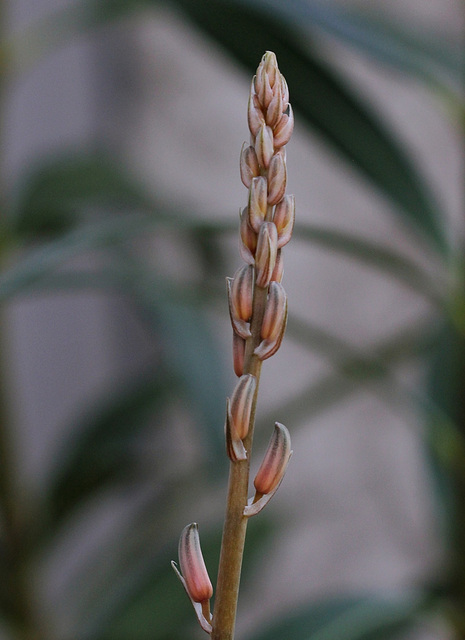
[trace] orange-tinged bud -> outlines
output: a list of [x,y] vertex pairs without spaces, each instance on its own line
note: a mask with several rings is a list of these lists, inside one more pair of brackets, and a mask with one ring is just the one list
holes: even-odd
[[265,177],[259,176],[260,177],[253,178],[249,190],[249,202],[248,206],[249,224],[256,233],[259,233],[261,226],[265,219],[267,211],[267,182]]
[[270,282],[275,265],[277,252],[277,229],[273,222],[264,222],[261,227],[258,239],[255,258],[256,272],[256,284],[260,287],[267,287]]
[[294,120],[293,111],[290,103],[288,106],[289,114],[283,114],[280,120],[274,129],[273,133],[274,137],[274,144],[275,148],[282,147],[288,143],[292,134],[294,126]]
[[292,452],[290,435],[288,429],[283,425],[276,421],[274,431],[269,443],[266,453],[254,481],[255,488],[258,494],[270,494],[278,487],[285,473]]
[[286,319],[287,300],[287,296],[283,286],[279,282],[271,281],[269,287],[269,291],[266,303],[264,315],[261,328],[261,338],[264,340],[274,341],[281,335],[283,326]]
[[273,220],[277,228],[278,234],[278,248],[282,248],[291,238],[295,220],[295,199],[293,195],[287,195],[276,205],[274,213]]
[[244,339],[240,337],[237,333],[233,331],[233,365],[235,374],[239,377],[243,375],[244,364],[245,348],[246,343]]
[[186,526],[182,532],[179,542],[178,553],[181,573],[184,579],[186,590],[193,602],[201,603],[210,600],[213,594],[213,589],[202,555],[198,530],[198,526],[195,522]]
[[244,143],[241,151],[240,162],[240,171],[241,179],[244,185],[249,188],[253,178],[260,175],[260,171],[258,161],[254,147]]
[[268,183],[267,181],[268,195],[267,200],[269,205],[276,205],[283,198],[286,188],[287,176],[285,158],[283,153],[280,152],[272,156],[268,170]]
[[253,265],[254,263],[254,259],[257,243],[257,234],[252,228],[249,223],[249,216],[248,209],[246,206],[240,214],[240,236],[241,240],[240,247],[240,253],[246,263]]
[[260,128],[256,137],[255,144],[255,149],[259,164],[264,168],[268,168],[269,164],[274,152],[273,130],[268,126],[264,124]]
[[251,411],[256,388],[256,378],[251,374],[245,374],[240,377],[232,394],[229,407],[229,417],[231,425],[231,430],[232,438],[242,440],[247,436],[249,428]]

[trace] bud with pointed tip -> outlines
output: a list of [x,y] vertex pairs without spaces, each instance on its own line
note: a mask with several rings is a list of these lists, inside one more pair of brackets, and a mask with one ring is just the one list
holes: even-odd
[[288,107],[289,113],[288,115],[284,113],[276,126],[273,131],[274,140],[274,144],[275,148],[282,147],[288,143],[292,134],[294,126],[294,120],[293,111],[291,106],[289,103]]
[[[247,284],[247,279],[243,273],[240,277],[242,289],[237,284],[235,292],[233,288],[235,278],[230,278],[226,278],[230,318],[234,332],[244,339],[246,339],[251,336],[250,328],[250,324],[245,316],[248,304],[247,299],[248,295],[253,296],[253,268],[249,265],[245,265],[241,269],[245,271],[250,268],[252,274],[248,276],[252,278],[252,290],[249,292],[245,291]],[[238,273],[236,271],[236,277]],[[243,299],[241,300],[241,295]]]
[[249,190],[249,202],[248,206],[249,224],[256,233],[259,233],[262,224],[265,219],[267,211],[267,182],[265,177],[259,176],[260,177],[253,178]]
[[255,488],[258,494],[269,494],[279,485],[285,473],[288,462],[292,453],[291,448],[291,441],[288,429],[280,423],[276,422],[274,431],[269,443],[265,456],[255,478],[254,483]]
[[251,411],[256,388],[256,378],[251,374],[245,374],[240,377],[238,381],[231,397],[229,409],[229,416],[231,424],[231,431],[233,439],[238,439],[243,440],[247,435],[249,428]]
[[277,229],[273,222],[264,222],[261,227],[259,233],[255,258],[256,272],[256,284],[260,287],[266,288],[270,282],[275,265],[277,252]]
[[288,310],[287,303],[287,298],[286,300],[284,315],[284,319],[281,321],[280,326],[281,330],[277,337],[273,339],[263,339],[258,346],[254,349],[254,354],[262,361],[274,355],[279,349],[283,339],[287,323]]
[[282,249],[278,249],[276,259],[275,266],[271,277],[271,281],[281,282],[283,276],[284,268],[284,262],[282,253]]
[[273,220],[277,228],[278,234],[278,248],[282,248],[291,238],[293,230],[295,218],[295,199],[293,195],[287,195],[276,205],[274,213]]
[[180,569],[185,582],[185,587],[190,597],[194,602],[201,603],[210,600],[213,594],[213,588],[204,561],[201,550],[198,529],[196,522],[186,526],[182,532],[180,537],[178,550]]
[[232,303],[237,317],[246,321],[250,320],[252,313],[253,299],[254,277],[254,267],[250,265],[244,265],[235,272],[232,282],[231,291]]
[[283,104],[282,88],[280,84],[274,86],[273,96],[267,108],[265,118],[267,126],[268,125],[272,128],[277,125],[284,111]]
[[252,228],[249,223],[249,216],[248,207],[245,207],[240,214],[240,236],[241,240],[240,247],[240,253],[246,263],[253,265],[254,263],[254,259],[257,243],[257,234]]
[[289,92],[287,82],[284,77],[280,72],[281,94],[282,92],[283,106],[283,111],[286,109],[289,103]]
[[267,200],[269,205],[275,205],[280,202],[284,195],[286,187],[287,177],[285,158],[283,153],[280,152],[272,156],[268,170],[268,181],[267,185],[268,189],[268,195]]
[[241,179],[244,185],[249,188],[253,178],[260,175],[260,171],[258,161],[254,147],[244,143],[241,151],[240,162],[240,169]]
[[283,286],[279,282],[270,281],[268,296],[266,303],[261,329],[261,338],[264,340],[274,341],[279,337],[282,332],[283,323],[285,322],[287,303],[287,296]]
[[254,139],[260,128],[265,122],[264,114],[260,107],[260,103],[258,97],[255,92],[254,83],[255,78],[253,79],[250,91],[248,106],[248,123],[249,129]]
[[260,128],[256,137],[255,144],[255,149],[259,164],[264,168],[268,168],[269,164],[274,152],[273,131],[269,126],[263,124]]

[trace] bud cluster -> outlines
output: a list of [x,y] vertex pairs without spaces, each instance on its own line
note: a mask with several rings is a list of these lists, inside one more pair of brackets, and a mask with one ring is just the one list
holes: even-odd
[[[226,404],[225,432],[227,453],[236,471],[242,467],[238,463],[246,461],[245,492],[248,480],[248,454],[244,445],[245,439],[250,444],[261,361],[270,357],[279,349],[286,328],[288,308],[286,293],[281,283],[283,272],[282,248],[289,242],[293,231],[295,212],[294,196],[285,194],[287,179],[285,147],[292,133],[294,122],[287,84],[278,68],[275,53],[265,52],[252,82],[248,107],[248,124],[250,132],[250,144],[243,143],[240,160],[241,180],[248,190],[248,204],[240,213],[240,252],[245,262],[227,282],[229,310],[233,333],[233,357],[234,371],[238,379],[234,389]],[[234,516],[234,527],[260,511],[276,492],[282,480],[292,453],[290,436],[286,426],[275,422],[275,428],[263,460],[254,480],[255,496],[247,502],[247,494],[239,492],[240,517]],[[191,600],[202,628],[208,633],[212,633],[212,617],[210,611],[210,600],[213,590],[202,556],[197,526],[194,522],[183,530],[179,544],[180,572],[174,562],[173,567]],[[231,547],[237,546],[237,536],[231,539]],[[221,599],[219,586],[216,599]],[[234,491],[234,483],[230,484],[230,491]]]

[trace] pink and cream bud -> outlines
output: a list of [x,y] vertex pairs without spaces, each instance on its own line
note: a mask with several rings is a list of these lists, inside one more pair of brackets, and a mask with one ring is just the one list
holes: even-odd
[[240,246],[240,253],[246,263],[253,265],[254,263],[254,259],[257,243],[257,233],[252,228],[249,223],[249,216],[248,207],[245,207],[240,214],[240,237],[241,241]]
[[261,227],[258,239],[255,258],[256,274],[256,283],[259,287],[266,288],[269,284],[275,267],[277,251],[277,229],[273,222],[264,222]]
[[252,180],[249,190],[249,201],[248,206],[249,224],[256,233],[259,233],[261,226],[265,219],[267,212],[267,181],[265,177],[260,176],[252,179]]
[[266,453],[254,481],[255,488],[258,494],[270,494],[278,487],[285,473],[290,458],[292,453],[291,448],[291,441],[289,431],[284,425],[276,422],[274,431],[269,443]]
[[193,602],[202,603],[210,600],[213,594],[213,588],[204,561],[201,550],[197,523],[192,523],[183,529],[179,542],[178,554],[181,573],[185,583],[186,590]]
[[283,326],[286,320],[287,300],[287,296],[283,286],[276,281],[272,281],[269,286],[269,291],[262,323],[261,332],[261,337],[263,340],[274,341],[279,338],[283,331]]
[[254,147],[244,143],[241,151],[240,164],[240,171],[241,179],[244,185],[249,188],[253,178],[260,176],[260,171],[258,161]]
[[231,426],[231,434],[233,439],[238,439],[242,440],[247,436],[249,429],[252,406],[256,388],[256,377],[250,374],[245,374],[240,377],[233,392],[229,405],[229,418]]
[[268,168],[269,164],[274,152],[273,130],[268,126],[263,124],[260,128],[256,137],[255,144],[255,150],[259,164],[264,168]]
[[293,111],[291,106],[289,103],[288,108],[289,114],[284,113],[276,126],[273,131],[274,139],[274,145],[276,149],[282,147],[288,143],[292,134],[294,126],[294,120]]
[[280,202],[283,197],[285,192],[287,179],[286,164],[284,154],[282,151],[272,156],[268,170],[268,178],[267,183],[268,193],[267,200],[269,205],[275,205]]
[[251,87],[248,105],[248,123],[249,129],[253,137],[255,138],[260,128],[265,122],[265,118],[263,112],[260,107],[260,103],[258,97],[255,92],[254,85],[254,80]]
[[284,262],[282,253],[282,249],[278,249],[276,259],[275,266],[271,277],[271,281],[281,282],[283,276],[284,270]]
[[278,248],[281,248],[288,243],[291,238],[294,226],[295,216],[295,199],[293,195],[287,195],[276,205],[274,213],[273,220],[277,228],[278,234]]

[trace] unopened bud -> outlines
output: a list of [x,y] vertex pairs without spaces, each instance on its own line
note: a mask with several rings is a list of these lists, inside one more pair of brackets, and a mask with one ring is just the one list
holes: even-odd
[[[244,339],[246,339],[251,336],[250,327],[249,322],[240,316],[235,304],[233,292],[233,278],[226,278],[228,294],[228,299],[230,318],[233,330],[237,334]],[[248,265],[244,266],[248,268]]]
[[292,134],[294,126],[294,120],[293,111],[290,103],[288,106],[289,114],[283,114],[280,120],[274,129],[273,133],[274,139],[274,144],[275,148],[282,147],[288,143]]
[[278,248],[282,248],[291,238],[293,230],[295,218],[295,199],[293,195],[287,195],[276,205],[274,213],[273,220],[277,228],[278,234]]
[[251,410],[256,389],[256,377],[250,374],[245,374],[240,377],[232,394],[229,407],[229,417],[231,424],[231,431],[233,439],[238,439],[243,440],[247,435],[249,430]]
[[260,175],[260,171],[258,161],[254,147],[248,145],[244,143],[241,151],[240,162],[240,171],[241,179],[244,185],[249,188],[253,178]]
[[264,222],[261,227],[258,239],[255,258],[256,272],[256,284],[260,287],[266,288],[270,282],[275,265],[277,252],[277,229],[273,222]]
[[264,123],[260,128],[256,137],[255,144],[255,150],[259,164],[264,168],[268,168],[269,164],[274,152],[274,142],[272,129]]
[[277,84],[277,79],[280,83],[280,76],[275,53],[267,51],[264,55],[257,69],[254,86],[261,103],[264,108],[268,108],[269,105],[273,97],[273,91]]
[[239,336],[234,330],[233,333],[233,365],[235,374],[239,377],[243,375],[244,365],[245,347],[246,343],[244,339]]
[[283,286],[279,282],[272,281],[270,283],[268,297],[266,303],[261,329],[261,338],[265,340],[273,341],[277,339],[282,332],[282,328],[286,318],[287,300],[287,296]]
[[277,125],[283,113],[283,102],[282,89],[281,84],[276,84],[273,91],[273,96],[268,107],[266,111],[266,118],[265,116],[266,124],[272,128]]
[[188,594],[193,602],[201,603],[210,600],[213,594],[213,589],[204,561],[201,550],[198,530],[198,526],[195,522],[184,528],[179,541],[179,546],[178,550],[180,569],[185,582],[185,587]]
[[279,485],[285,473],[288,462],[292,453],[291,448],[291,441],[288,429],[280,423],[276,422],[274,431],[269,443],[268,447],[261,465],[254,481],[255,488],[258,494],[269,494]]
[[283,198],[286,188],[287,176],[285,158],[283,153],[280,152],[272,156],[268,170],[268,180],[267,184],[268,190],[268,195],[267,200],[269,205],[275,205]]
[[247,452],[242,441],[234,432],[230,408],[231,403],[229,397],[226,400],[226,410],[225,431],[226,451],[229,458],[233,463],[247,459]]
[[252,228],[249,223],[249,216],[248,207],[245,207],[240,214],[240,236],[241,240],[240,245],[240,253],[246,263],[253,265],[254,263],[254,259],[257,243],[257,233]]
[[254,354],[262,361],[274,355],[279,349],[283,339],[287,323],[288,310],[287,305],[287,298],[286,301],[284,313],[284,318],[280,322],[280,331],[275,339],[263,339],[258,346],[254,349]]
[[276,259],[275,266],[271,277],[271,281],[281,282],[283,276],[284,268],[284,262],[282,253],[282,249],[278,249]]
[[259,233],[262,224],[265,219],[267,211],[267,182],[265,177],[259,176],[260,177],[253,178],[249,190],[249,197],[248,212],[250,225],[255,232]]
[[253,79],[249,97],[248,108],[248,123],[249,129],[253,137],[255,138],[260,128],[265,122],[264,114],[260,107],[259,99],[255,92],[254,83]]
[[233,278],[231,290],[232,300],[233,306],[238,318],[246,321],[250,320],[252,313],[253,298],[254,276],[254,267],[250,265],[242,265],[236,272]]
[[283,103],[283,111],[286,109],[289,103],[289,92],[287,82],[284,77],[280,72],[280,78],[281,88]]

